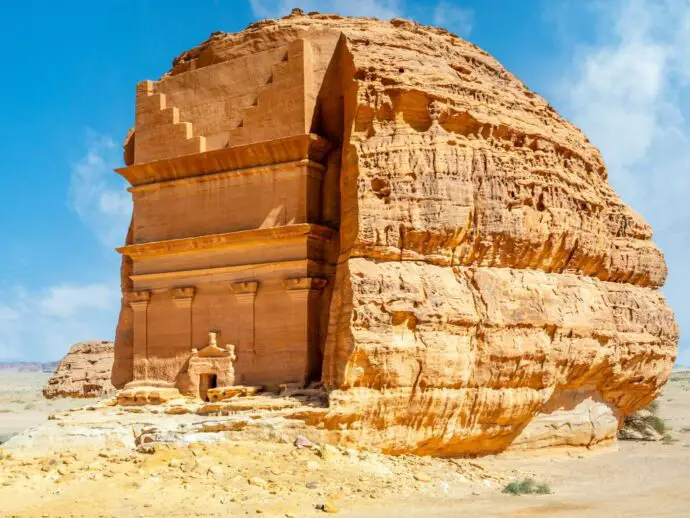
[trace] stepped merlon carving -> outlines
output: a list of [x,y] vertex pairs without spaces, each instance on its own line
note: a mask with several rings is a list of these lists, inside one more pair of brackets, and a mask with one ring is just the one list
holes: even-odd
[[191,122],[181,122],[179,108],[172,106],[168,107],[165,94],[155,93],[155,84],[151,81],[143,81],[137,85],[135,157],[136,162],[151,162],[167,158],[198,153],[206,151],[206,139],[202,136],[193,136],[193,128]]
[[[257,53],[256,59],[249,63],[246,58],[240,58],[183,74],[165,77],[159,81],[143,81],[137,85],[136,119],[133,142],[134,156],[127,164],[141,164],[228,147],[234,147],[298,135],[309,134],[316,100],[313,75],[311,71],[312,47],[306,39],[298,39],[271,51]],[[280,112],[280,119],[274,116]],[[245,76],[249,67],[250,75]]]
[[[308,133],[311,125],[311,115],[315,100],[311,90],[312,79],[305,63],[311,64],[311,45],[305,39],[298,39],[288,45],[284,58],[279,62],[272,65],[272,72],[269,82],[258,89],[255,103],[244,110],[241,125],[229,132],[229,145],[233,146],[277,138],[289,135]],[[280,117],[276,118],[276,113],[280,113]]]

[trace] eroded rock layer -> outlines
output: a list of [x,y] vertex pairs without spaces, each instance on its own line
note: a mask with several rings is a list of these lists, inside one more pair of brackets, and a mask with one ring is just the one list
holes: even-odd
[[113,363],[114,347],[113,341],[91,341],[75,344],[60,362],[55,372],[43,390],[43,395],[50,399],[59,397],[82,398],[94,398],[111,394],[114,390],[111,380],[111,371]]
[[326,439],[390,452],[444,455],[475,455],[513,448],[592,445],[613,440],[622,418],[651,401],[667,379],[676,354],[678,331],[673,314],[659,291],[667,275],[663,255],[651,240],[652,230],[610,187],[601,155],[585,136],[487,53],[448,32],[402,20],[388,22],[295,12],[285,19],[261,21],[236,34],[217,34],[199,47],[177,58],[168,77],[279,48],[299,39],[313,43],[315,107],[311,131],[335,143],[328,166],[337,165],[337,201],[323,208],[324,223],[339,228],[340,252],[329,296],[322,299],[322,381],[331,390],[328,408],[293,414],[322,430]]

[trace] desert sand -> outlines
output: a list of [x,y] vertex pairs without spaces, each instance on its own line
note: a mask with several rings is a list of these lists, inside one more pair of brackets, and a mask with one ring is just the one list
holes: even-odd
[[[229,432],[189,438],[190,444],[161,445],[152,453],[141,453],[132,448],[132,431],[148,424],[168,422],[192,423],[199,415],[155,415],[142,408],[91,407],[62,414],[22,433],[4,445],[0,462],[0,515],[5,516],[268,516],[317,516],[330,511],[346,517],[391,516],[578,516],[686,516],[690,505],[690,374],[676,374],[661,395],[659,414],[670,428],[670,440],[654,443],[620,441],[607,449],[546,450],[537,454],[506,454],[475,459],[444,459],[406,455],[390,456],[327,446],[297,448],[287,430],[267,430],[264,439]],[[508,482],[526,477],[549,485],[552,494],[515,496],[501,492]],[[23,411],[17,411],[12,419],[19,423]],[[3,427],[8,415],[2,414]]]
[[49,414],[87,405],[95,401],[91,399],[79,400],[70,398],[50,400],[44,398],[41,391],[51,377],[51,373],[37,371],[23,372],[7,369],[9,370],[0,370],[0,445],[14,435],[28,428],[45,422]]

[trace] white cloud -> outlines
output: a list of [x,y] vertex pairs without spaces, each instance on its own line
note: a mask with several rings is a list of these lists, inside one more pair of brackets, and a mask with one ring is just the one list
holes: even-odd
[[274,18],[288,15],[293,8],[300,8],[306,12],[315,11],[326,13],[335,13],[350,16],[375,17],[386,20],[400,16],[402,12],[401,0],[249,0],[253,14],[259,18]]
[[117,176],[113,169],[119,165],[121,151],[112,138],[87,130],[86,153],[80,160],[73,164],[70,182],[69,205],[79,216],[82,221],[98,238],[105,246],[114,247],[124,242],[131,213],[131,199],[126,189],[125,182]]
[[434,10],[433,21],[434,25],[445,28],[463,37],[468,37],[471,33],[474,22],[474,11],[469,8],[464,8],[457,6],[454,2],[446,0],[439,1]]
[[37,306],[44,315],[61,318],[69,318],[84,310],[106,310],[114,306],[119,298],[119,292],[115,291],[110,287],[103,284],[92,284],[88,285],[66,285],[54,286],[47,289],[45,294],[38,301]]
[[[20,285],[0,290],[0,360],[46,361],[60,359],[74,342],[96,339],[112,339],[115,331],[120,299],[118,271],[116,267],[101,277],[109,282],[83,283],[57,281],[44,288],[32,290]],[[71,166],[71,172],[68,205],[105,246],[114,247],[124,241],[131,214],[131,200],[124,181],[112,170],[120,164],[120,147],[109,137],[87,129],[85,154]],[[113,264],[107,261],[108,269]]]
[[[656,241],[665,252],[670,272],[664,291],[683,329],[690,329],[690,309],[685,292],[690,280],[690,204],[687,199],[690,193],[690,96],[690,0],[613,0],[593,4],[603,27],[614,28],[600,45],[579,49],[575,63],[575,70],[567,83],[561,84],[566,111],[600,149],[608,165],[610,181],[626,202],[643,214],[653,227]],[[689,341],[682,338],[679,363],[690,363]]]
[[61,358],[72,344],[81,341],[96,339],[113,339],[120,297],[116,281],[111,284],[58,285],[36,292],[30,292],[20,285],[10,290],[3,290],[2,297],[6,300],[0,300],[0,360],[23,360],[30,361],[53,360]]

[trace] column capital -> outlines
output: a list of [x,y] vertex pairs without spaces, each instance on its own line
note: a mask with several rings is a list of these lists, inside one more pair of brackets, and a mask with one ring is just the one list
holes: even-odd
[[128,292],[125,297],[131,308],[135,311],[145,310],[147,307],[150,300],[151,291],[147,290],[140,291]]
[[259,281],[239,281],[231,283],[230,287],[231,291],[237,295],[255,295],[258,289]]
[[283,284],[286,290],[291,291],[308,291],[312,292],[321,290],[327,285],[327,279],[316,277],[301,277],[297,278],[289,278],[283,280]]
[[195,287],[177,287],[170,290],[172,298],[174,303],[177,307],[186,308],[191,306],[195,293]]

